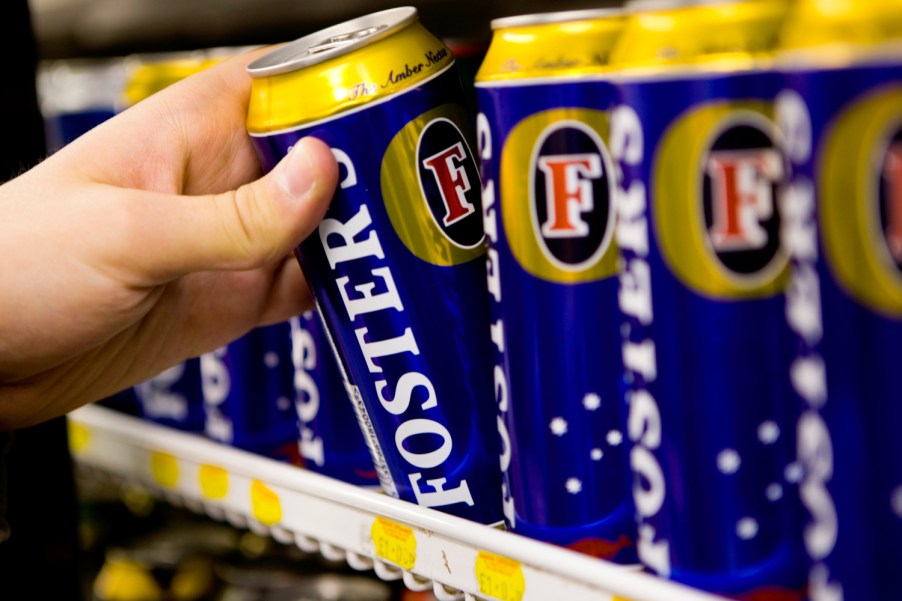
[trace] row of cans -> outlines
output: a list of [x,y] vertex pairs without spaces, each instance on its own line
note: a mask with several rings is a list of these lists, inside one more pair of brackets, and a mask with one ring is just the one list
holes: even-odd
[[900,389],[894,380],[892,344],[902,336],[902,150],[902,3],[825,0],[637,1],[621,9],[497,19],[491,46],[476,79],[479,115],[470,118],[450,51],[420,24],[412,7],[384,11],[329,28],[281,47],[251,64],[252,89],[247,125],[263,165],[270,170],[305,135],[328,142],[341,168],[339,187],[323,223],[296,251],[318,304],[385,492],[430,507],[625,564],[640,562],[654,573],[738,599],[896,599],[902,592],[902,487]]

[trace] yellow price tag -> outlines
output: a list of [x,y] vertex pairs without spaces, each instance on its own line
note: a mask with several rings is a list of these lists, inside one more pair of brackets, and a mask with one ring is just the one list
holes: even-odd
[[179,468],[177,458],[170,454],[156,451],[151,453],[150,458],[152,475],[157,484],[167,488],[174,488],[178,482],[179,476]]
[[70,419],[67,423],[68,427],[69,447],[74,454],[78,454],[86,449],[90,443],[91,437],[90,430],[85,426]]
[[520,562],[486,552],[479,551],[475,564],[475,570],[480,592],[484,594],[503,601],[521,601],[525,592],[525,579]]
[[282,518],[281,502],[277,494],[260,481],[254,480],[251,484],[250,492],[253,515],[258,521],[267,526],[271,526],[280,522]]
[[227,496],[229,483],[228,478],[228,474],[225,469],[210,465],[200,465],[198,476],[202,494],[206,499],[213,500],[219,500],[223,499]]
[[376,517],[371,530],[371,534],[377,556],[404,569],[412,570],[416,561],[416,539],[414,531],[409,527],[381,517]]

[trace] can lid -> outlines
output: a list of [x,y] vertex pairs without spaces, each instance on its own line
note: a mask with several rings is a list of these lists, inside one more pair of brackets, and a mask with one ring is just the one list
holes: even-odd
[[267,77],[297,70],[326,61],[351,52],[384,38],[405,27],[416,22],[418,18],[417,11],[414,7],[402,7],[374,13],[347,21],[300,38],[269,53],[251,63],[247,68],[247,72],[253,77]]
[[732,3],[739,2],[743,0],[630,0],[625,6],[625,11],[632,14],[646,12],[652,12],[692,7],[706,5]]
[[598,19],[622,15],[625,11],[621,8],[605,8],[601,9],[591,9],[529,14],[498,18],[491,21],[491,27],[493,31],[518,27],[525,27],[594,19]]

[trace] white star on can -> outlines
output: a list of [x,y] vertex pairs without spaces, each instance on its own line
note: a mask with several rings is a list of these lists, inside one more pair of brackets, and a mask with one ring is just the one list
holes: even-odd
[[582,491],[582,483],[578,478],[572,477],[566,481],[565,486],[567,490],[570,494],[576,495]]
[[582,404],[586,410],[590,411],[594,411],[600,408],[601,404],[601,397],[596,393],[587,393],[583,398]]
[[568,423],[564,418],[560,417],[556,417],[551,420],[549,426],[551,431],[554,435],[558,436],[562,436],[567,433],[568,429]]
[[733,449],[727,448],[718,453],[716,460],[718,470],[724,474],[733,474],[737,472],[741,464],[741,459],[738,453]]

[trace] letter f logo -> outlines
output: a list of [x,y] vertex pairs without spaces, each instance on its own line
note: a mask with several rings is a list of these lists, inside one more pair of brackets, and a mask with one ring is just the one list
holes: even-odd
[[582,219],[581,214],[594,210],[594,201],[591,180],[600,178],[603,174],[601,160],[597,154],[571,154],[546,156],[539,159],[538,166],[545,175],[547,218],[541,226],[542,234],[548,238],[572,238],[586,236],[590,230],[589,225]]
[[464,163],[468,158],[462,142],[458,142],[452,146],[423,160],[423,165],[432,172],[439,189],[446,211],[442,221],[445,226],[449,226],[460,221],[476,211],[475,206],[466,199],[466,194],[471,188],[469,179],[464,168]]
[[768,235],[761,222],[771,217],[774,210],[772,187],[784,174],[779,153],[772,149],[742,151],[722,151],[712,153],[707,164],[707,172],[712,181],[712,211],[713,223],[710,230],[710,237],[715,250],[720,251],[760,249],[768,243]]

